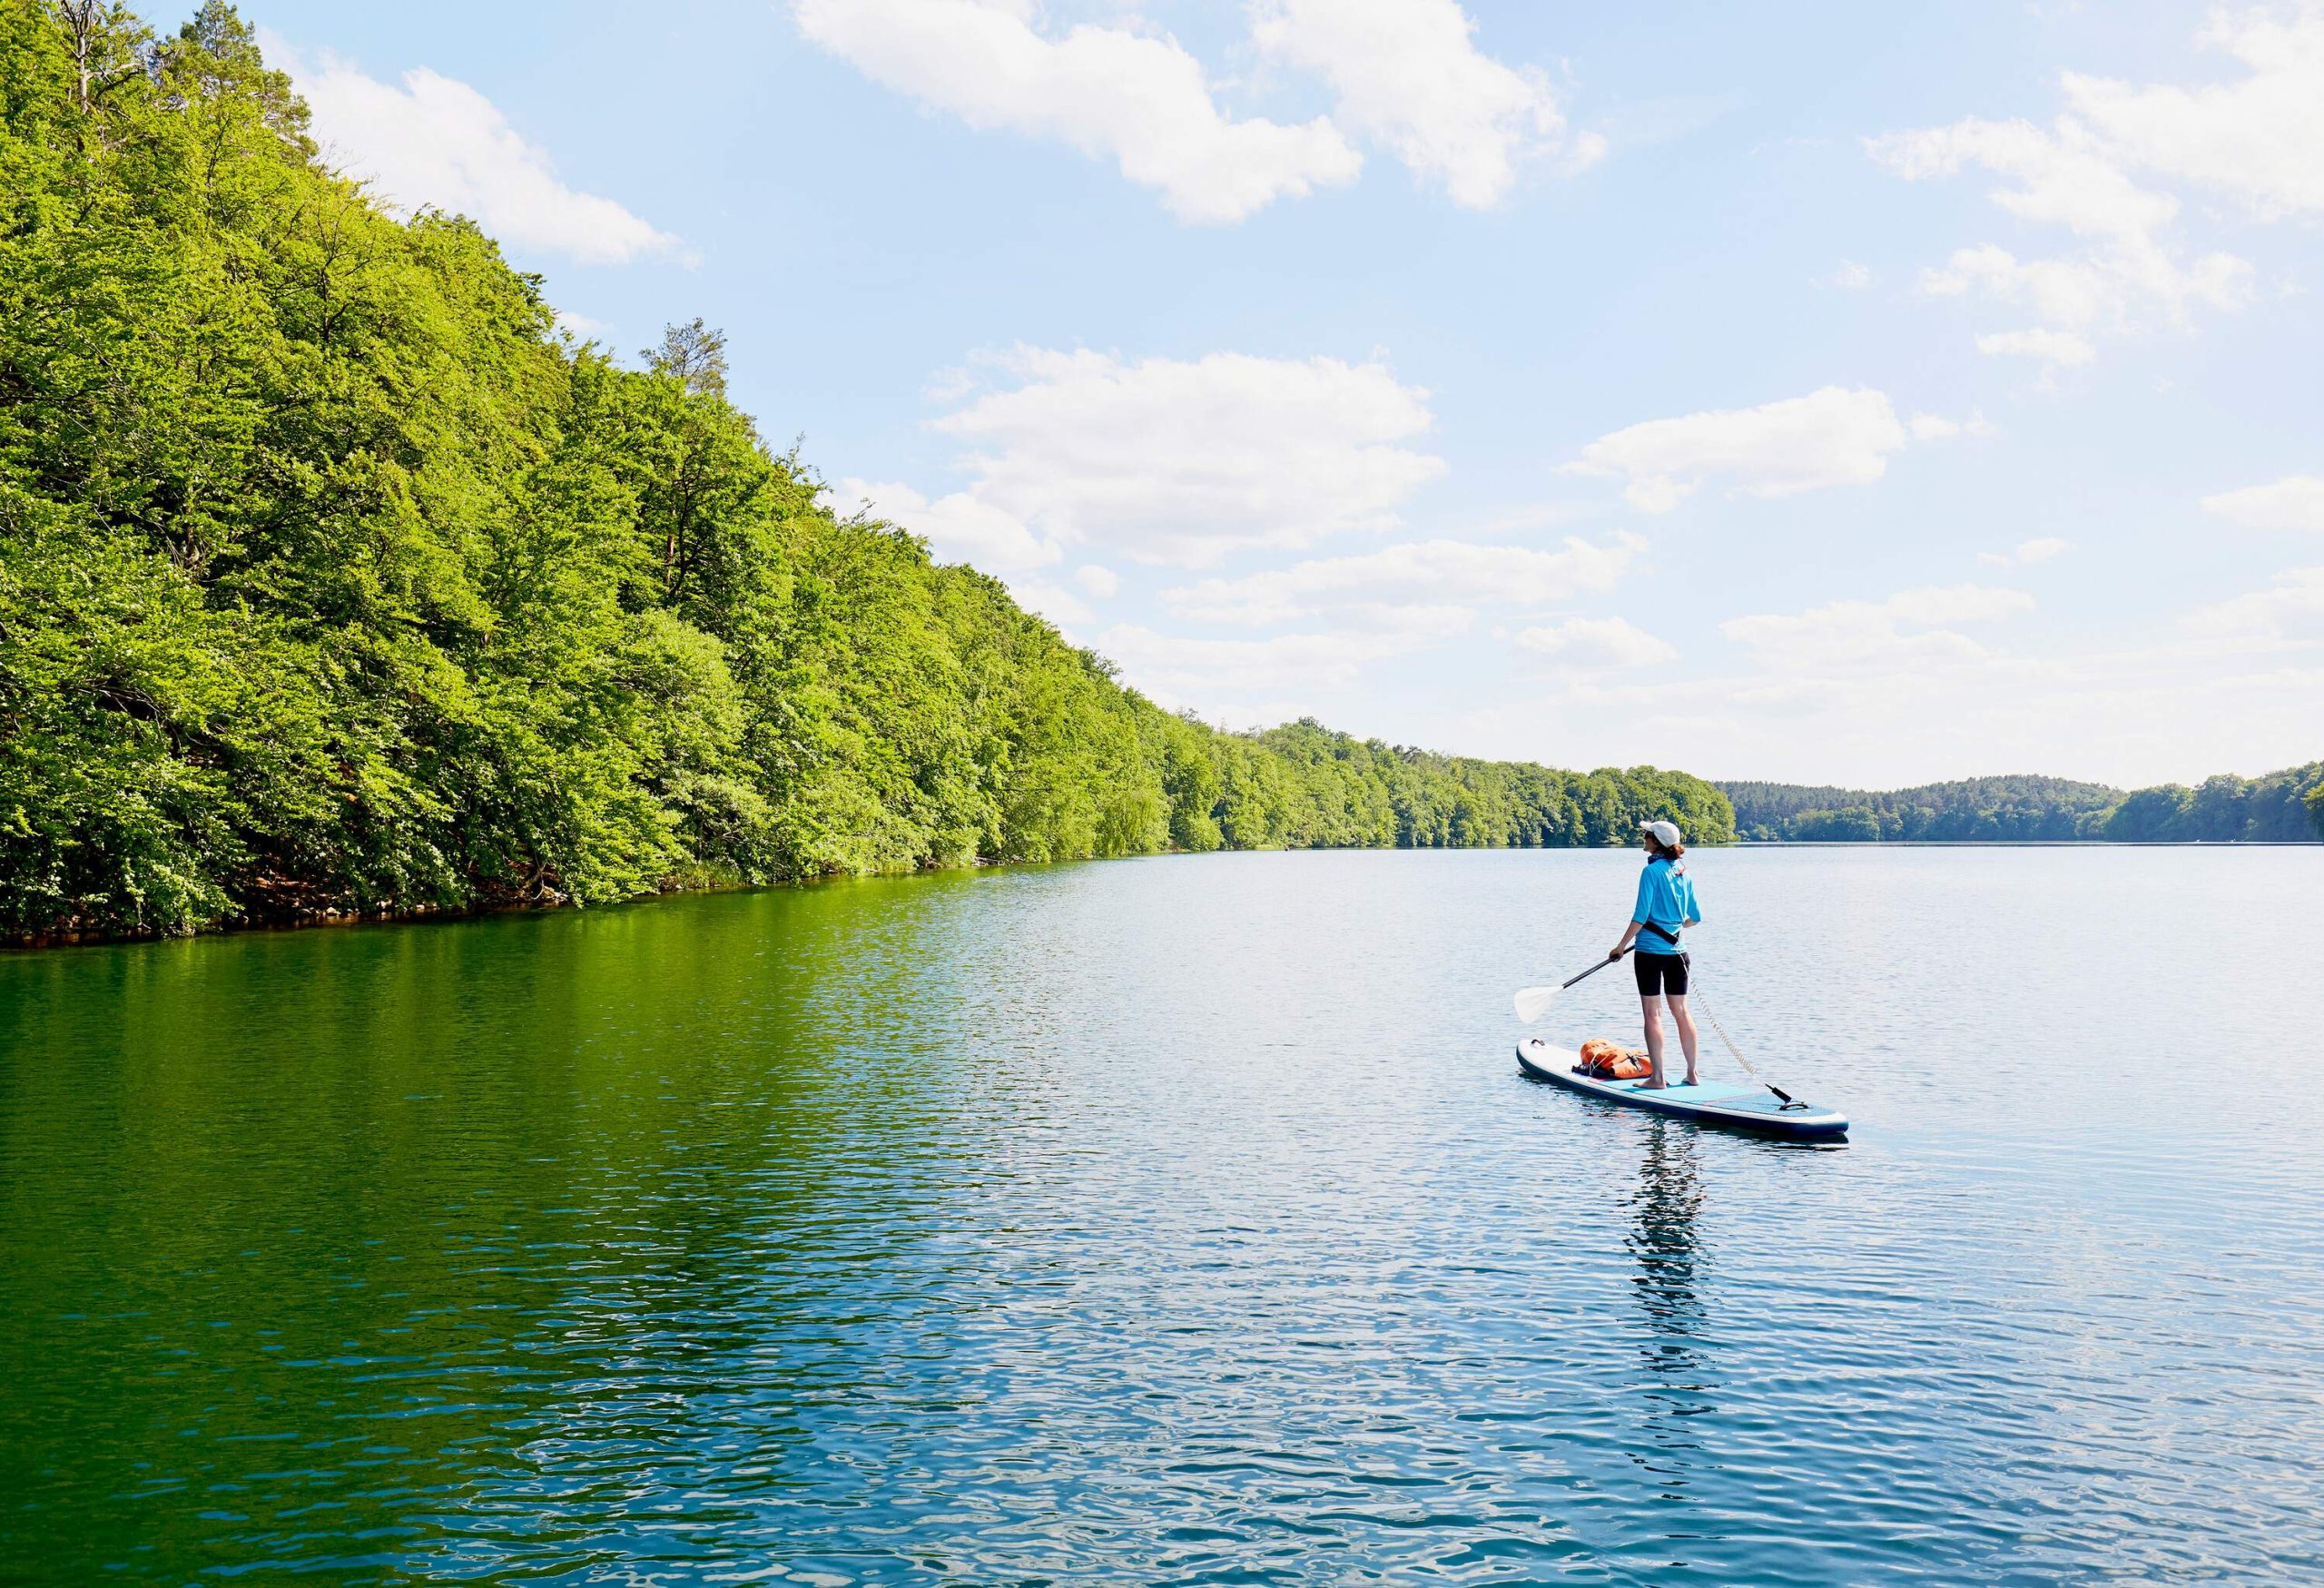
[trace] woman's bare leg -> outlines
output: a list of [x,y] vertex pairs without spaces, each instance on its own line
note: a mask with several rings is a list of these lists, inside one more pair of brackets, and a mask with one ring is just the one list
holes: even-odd
[[1651,995],[1641,995],[1644,1036],[1651,1065],[1651,1072],[1646,1083],[1650,1089],[1664,1086],[1663,1061],[1664,1041],[1657,1002]]
[[1698,1031],[1688,1008],[1685,995],[1670,994],[1667,999],[1678,1030],[1686,1062],[1688,1085],[1698,1084]]

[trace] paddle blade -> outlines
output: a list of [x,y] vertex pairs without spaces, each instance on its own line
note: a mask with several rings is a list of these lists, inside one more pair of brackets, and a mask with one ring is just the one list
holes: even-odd
[[1538,987],[1521,991],[1514,994],[1515,1011],[1521,1021],[1530,1024],[1539,1020],[1559,995],[1560,989],[1553,987]]

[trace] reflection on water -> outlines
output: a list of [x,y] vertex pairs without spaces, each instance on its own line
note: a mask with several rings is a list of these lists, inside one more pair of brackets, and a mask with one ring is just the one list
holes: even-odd
[[1699,1445],[1689,1431],[1689,1419],[1709,1408],[1714,1390],[1707,1381],[1710,1366],[1699,1348],[1708,1329],[1700,1267],[1704,1260],[1697,1228],[1704,1195],[1697,1158],[1699,1128],[1651,1115],[1641,1121],[1640,1173],[1630,1202],[1632,1218],[1623,1241],[1637,1267],[1631,1284],[1644,1320],[1638,1340],[1646,1372],[1641,1390],[1645,1410],[1634,1460],[1653,1476],[1658,1491],[1665,1500],[1682,1500]]
[[[2240,942],[2252,890],[2324,883],[2324,852],[1706,852],[1695,867],[1720,922],[1695,956],[1729,1024],[1778,1079],[1859,1121],[1846,1152],[1793,1151],[1526,1085],[1511,1062],[1506,992],[1590,955],[1631,886],[1627,854],[1235,855],[938,877],[405,929],[320,932],[0,957],[0,1580],[182,1583],[249,1574],[344,1583],[513,1580],[621,1584],[1422,1581],[1699,1583],[2300,1580],[2321,1570],[2310,1443],[2324,1362],[2317,1094],[2273,1083],[2277,1031],[2324,1027],[2324,984],[2246,997]],[[2219,1090],[2269,1086],[2269,1111],[2218,1120],[2187,1107],[2179,1055],[2200,1045]],[[1592,987],[1561,1007],[1561,1039],[1627,1033],[1632,1001]],[[2038,1086],[1994,1056],[2039,1053]]]
[[1639,1269],[1633,1282],[1647,1327],[1644,1343],[1649,1366],[1661,1373],[1686,1373],[1697,1366],[1690,1346],[1703,1327],[1703,1302],[1698,1287],[1698,1268],[1703,1258],[1696,1226],[1704,1198],[1698,1161],[1698,1128],[1651,1116],[1645,1120],[1638,1185],[1630,1199],[1633,1224],[1623,1239]]

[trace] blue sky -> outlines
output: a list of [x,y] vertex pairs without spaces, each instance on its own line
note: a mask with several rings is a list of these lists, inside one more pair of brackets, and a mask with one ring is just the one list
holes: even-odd
[[796,434],[844,508],[863,500],[993,574],[1162,701],[1236,726],[1309,713],[1363,735],[1573,766],[1656,762],[1718,775],[1881,784],[2022,770],[2137,783],[2266,769],[2324,755],[2324,332],[2315,298],[2324,206],[2324,4],[2220,11],[2182,4],[1595,7],[1496,0],[805,0],[632,8],[596,4],[359,7],[281,0],[250,8],[310,98],[331,155],[395,201],[476,213],[585,334],[627,351],[696,313],[729,332],[734,394],[780,445]]

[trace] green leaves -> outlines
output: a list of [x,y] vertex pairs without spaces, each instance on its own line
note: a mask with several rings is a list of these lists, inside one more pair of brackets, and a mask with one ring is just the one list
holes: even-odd
[[2324,832],[2324,804],[2314,792],[2324,787],[2324,763],[2312,763],[2250,779],[2221,774],[2192,789],[2171,784],[2126,793],[2105,785],[2037,776],[1985,777],[1887,793],[1762,784],[1726,784],[1746,834],[1754,838],[1830,842],[2061,841],[2082,840],[2142,843],[2298,842]]

